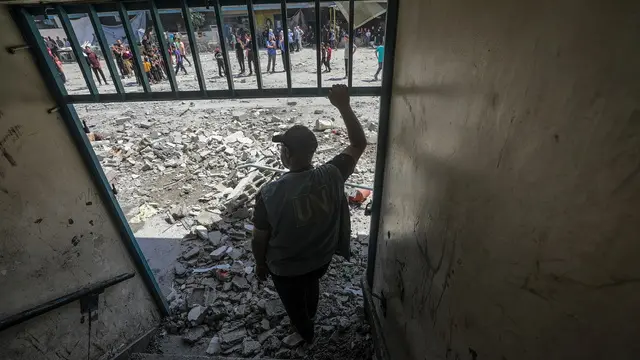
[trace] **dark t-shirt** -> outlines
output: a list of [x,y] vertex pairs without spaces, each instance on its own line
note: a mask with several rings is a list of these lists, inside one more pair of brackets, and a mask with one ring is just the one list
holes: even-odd
[[344,191],[344,182],[354,172],[355,160],[351,155],[339,154],[326,164],[304,171],[287,173],[277,180],[264,186],[257,195],[253,221],[255,227],[260,230],[270,231],[270,239],[267,249],[267,265],[272,273],[283,276],[296,276],[310,272],[328,263],[337,249],[340,232],[342,205],[345,200]]
[[243,49],[244,51],[242,44],[240,42],[236,42],[235,45],[236,54],[239,56],[243,56]]

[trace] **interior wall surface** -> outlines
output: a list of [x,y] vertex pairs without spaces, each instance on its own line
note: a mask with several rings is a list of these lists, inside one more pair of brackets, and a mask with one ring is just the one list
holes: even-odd
[[539,1],[404,0],[400,2],[391,109],[389,141],[373,292],[386,298],[386,307],[377,302],[384,317],[383,333],[393,359],[637,359],[640,352],[640,184],[640,2],[628,1]]
[[[10,55],[6,47],[25,44],[6,6],[0,6],[0,63],[4,67],[3,84],[0,90],[0,264],[0,318],[5,318],[80,289],[125,273],[136,273],[136,267],[127,252],[115,223],[108,213],[69,133],[58,112],[47,113],[56,106],[29,51],[25,50]],[[79,302],[75,301],[58,309],[0,332],[0,360],[29,359],[86,359],[89,346],[89,317],[81,315]],[[160,317],[157,306],[139,274],[133,278],[106,289],[99,297],[97,317],[91,324],[90,359],[105,359],[159,323]]]

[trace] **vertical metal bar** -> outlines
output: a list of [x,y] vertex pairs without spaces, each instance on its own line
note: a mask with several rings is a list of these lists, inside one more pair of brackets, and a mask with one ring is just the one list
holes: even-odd
[[181,0],[182,12],[189,41],[191,49],[192,56],[196,72],[198,83],[203,94],[206,98],[206,88],[205,81],[202,68],[201,63],[197,49],[197,45],[194,34],[194,29],[190,15],[189,8],[187,4],[186,0]]
[[116,64],[111,50],[107,41],[101,25],[99,17],[93,5],[88,5],[88,12],[94,31],[94,33],[101,49],[104,58],[110,73],[114,85],[118,94],[123,94],[124,90]]
[[117,6],[120,18],[131,50],[133,54],[135,70],[137,70],[139,74],[140,79],[144,92],[149,92],[151,91],[150,87],[144,68],[137,39],[135,36],[130,23],[127,10],[122,2],[118,2],[116,6]]
[[290,46],[289,42],[287,18],[287,7],[286,0],[281,0],[281,10],[283,22],[283,31],[284,51],[285,53],[283,57],[286,60],[284,65],[286,74],[287,86],[288,92],[290,93],[292,88],[291,71],[290,55],[289,46]]
[[229,58],[228,53],[226,49],[226,39],[224,38],[223,25],[222,9],[219,3],[219,0],[212,0],[214,4],[215,13],[217,25],[221,48],[223,54],[223,58],[225,66],[225,71],[227,79],[228,84],[228,88],[233,96],[234,90],[234,85],[232,77]]
[[169,49],[167,45],[167,41],[164,37],[164,29],[160,18],[158,9],[156,4],[154,0],[150,0],[150,11],[160,50],[166,69],[172,92],[178,96],[178,88],[174,72],[171,63],[171,58],[169,54]]
[[349,54],[349,58],[347,66],[348,66],[348,87],[350,88],[352,87],[353,61],[354,32],[354,0],[349,0],[349,32],[348,30],[349,37],[348,48]]
[[31,47],[31,53],[39,63],[41,71],[51,74],[52,84],[49,86],[50,90],[61,95],[61,97],[67,96],[67,92],[62,78],[60,75],[52,57],[49,53],[48,49],[36,25],[33,17],[26,9],[21,7],[22,8],[15,8],[14,19],[20,28],[27,41],[32,40]]
[[68,16],[62,5],[57,5],[56,10],[60,19],[63,28],[71,44],[72,49],[84,79],[91,95],[97,98],[98,92],[96,85],[93,79],[93,76],[83,50],[77,38]]
[[249,20],[252,49],[255,62],[254,62],[257,79],[257,85],[259,90],[263,89],[260,64],[256,33],[255,24],[255,20],[252,0],[247,0],[247,8]]
[[108,182],[90,143],[82,128],[81,123],[73,106],[65,103],[66,92],[60,78],[55,75],[57,71],[47,52],[33,18],[24,8],[10,7],[13,18],[28,44],[34,49],[41,50],[33,52],[41,75],[45,82],[49,92],[55,100],[59,110],[58,114],[64,122],[90,174],[102,202],[106,207],[112,219],[118,228],[123,242],[136,267],[147,289],[155,301],[162,315],[169,315],[169,307],[152,272],[139,247],[124,215],[108,184]]
[[376,167],[374,177],[374,185],[372,209],[372,213],[370,227],[370,237],[368,251],[368,259],[366,275],[369,286],[373,289],[374,274],[378,245],[380,225],[382,201],[384,186],[384,177],[389,140],[390,118],[390,111],[392,96],[393,75],[395,50],[397,34],[397,22],[399,6],[399,0],[388,0],[388,4],[386,17],[385,42],[385,48],[382,81],[382,92],[380,100],[380,110],[378,140],[376,159]]
[[321,52],[320,48],[321,40],[321,33],[320,0],[315,0],[315,17],[316,47],[317,69],[317,84],[318,92],[320,92],[322,87],[321,58]]

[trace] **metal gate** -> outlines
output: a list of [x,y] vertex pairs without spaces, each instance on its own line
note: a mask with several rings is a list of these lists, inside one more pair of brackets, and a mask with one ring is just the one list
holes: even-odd
[[[57,112],[64,121],[113,219],[128,250],[147,286],[163,313],[168,314],[168,306],[119,205],[79,120],[73,104],[136,101],[300,97],[323,97],[328,95],[329,88],[322,86],[320,42],[321,24],[321,1],[283,0],[237,0],[151,0],[147,1],[112,1],[104,2],[78,1],[41,4],[24,4],[11,6],[12,15],[25,40],[25,44],[6,49],[11,53],[30,50],[56,104],[49,112]],[[214,11],[223,60],[226,71],[227,89],[211,90],[206,88],[201,57],[197,46],[191,46],[191,54],[198,84],[198,90],[180,89],[174,73],[170,67],[166,74],[171,91],[157,91],[146,76],[141,50],[129,18],[130,13],[142,11],[149,14],[156,37],[165,34],[160,17],[161,10],[178,7],[183,19],[189,43],[195,45],[196,41],[193,21],[190,16],[192,8],[206,8]],[[286,88],[265,88],[258,54],[255,6],[279,4],[281,18],[287,19],[287,4],[297,4],[312,3],[315,14],[316,87],[292,87],[291,66],[285,66],[286,78]],[[111,93],[99,92],[87,61],[77,61],[89,94],[70,94],[65,87],[63,78],[59,72],[55,60],[40,33],[35,20],[38,16],[57,16],[68,39],[71,50],[75,59],[83,59],[84,52],[72,26],[69,14],[87,14],[97,42],[106,63],[115,92]],[[377,151],[367,277],[369,284],[373,282],[373,264],[376,254],[378,229],[387,145],[387,138],[398,8],[398,0],[388,0],[386,20],[384,62],[381,86],[353,87],[353,56],[349,56],[347,81],[351,96],[381,96],[378,146]],[[222,14],[225,6],[241,6],[246,9],[249,20],[249,33],[252,40],[251,49],[255,55],[256,89],[236,89],[234,85],[223,27]],[[105,12],[117,14],[120,18],[126,39],[130,46],[133,58],[134,71],[142,88],[142,92],[127,92],[118,74],[118,68],[98,15]],[[348,15],[349,50],[354,46],[354,8],[356,3],[366,3],[374,0],[349,0]],[[158,39],[159,52],[165,65],[171,64],[167,43],[162,39]],[[290,45],[288,36],[284,36],[284,52],[289,54]],[[27,320],[23,313],[10,324],[14,324]],[[286,20],[282,24],[283,33],[288,34],[287,24]]]

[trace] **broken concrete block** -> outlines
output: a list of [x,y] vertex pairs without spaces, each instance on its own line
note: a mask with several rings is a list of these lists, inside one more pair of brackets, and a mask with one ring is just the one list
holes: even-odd
[[317,119],[314,128],[315,131],[324,131],[330,129],[332,129],[334,125],[332,121],[327,119]]
[[212,231],[208,233],[208,239],[212,246],[218,246],[221,244],[222,240],[222,233],[219,231]]
[[287,347],[292,348],[302,343],[305,340],[296,332],[285,337],[282,341]]
[[284,315],[286,312],[281,301],[278,299],[274,299],[266,301],[265,306],[265,310],[268,317],[278,317]]
[[209,355],[216,355],[220,354],[221,350],[221,345],[220,338],[216,336],[214,336],[210,341],[208,346],[206,352]]
[[210,255],[211,259],[215,261],[221,260],[226,255],[227,247],[228,246],[222,246],[210,253]]
[[224,332],[219,333],[219,337],[222,345],[225,347],[230,347],[237,344],[241,343],[243,338],[246,336],[246,330],[243,328],[234,331]]
[[189,321],[194,325],[198,325],[202,323],[205,317],[206,313],[206,308],[202,306],[198,305],[197,305],[190,310],[187,316],[188,321]]
[[208,231],[206,227],[202,225],[198,225],[194,227],[194,232],[199,238],[203,240],[207,240],[208,238]]
[[222,218],[220,215],[207,211],[203,211],[196,217],[196,221],[201,225],[208,227],[214,227],[218,225],[222,220]]
[[260,349],[260,343],[256,341],[249,338],[245,338],[242,344],[242,355],[246,357],[249,356],[253,355],[259,351]]
[[230,252],[229,253],[229,257],[234,260],[236,260],[243,256],[245,252],[244,251],[243,249],[239,248],[232,248],[234,249]]
[[196,246],[182,255],[185,260],[187,260],[191,259],[198,255],[200,251],[200,247]]
[[125,116],[124,117],[120,117],[115,119],[116,126],[117,125],[122,125],[131,120],[131,117]]
[[180,263],[176,263],[174,267],[175,275],[178,277],[182,277],[186,275],[187,269]]
[[250,285],[244,276],[234,276],[234,277],[231,283],[239,290],[245,290],[250,288]]
[[183,341],[189,344],[193,344],[203,337],[206,331],[204,327],[200,326],[189,329],[187,333],[182,337]]

